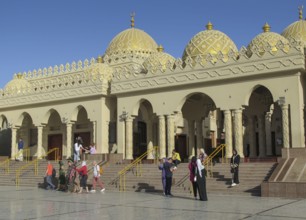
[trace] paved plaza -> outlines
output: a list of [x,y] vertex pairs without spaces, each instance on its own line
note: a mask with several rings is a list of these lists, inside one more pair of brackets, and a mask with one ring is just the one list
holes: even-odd
[[105,220],[110,219],[114,220],[118,219],[122,220],[129,219],[133,220],[154,219],[162,220],[163,219],[208,219],[217,220],[240,219],[273,220],[306,219],[305,211],[306,203],[306,199],[292,199],[266,198],[246,196],[233,196],[212,194],[208,194],[210,200],[206,202],[197,201],[192,198],[180,197],[176,196],[168,198],[158,194],[129,192],[122,193],[106,191],[105,193],[98,192],[86,194],[87,193],[79,194],[65,193],[57,191],[45,190],[36,188],[20,187],[17,191],[15,187],[5,186],[1,188],[0,207],[0,219],[101,219]]

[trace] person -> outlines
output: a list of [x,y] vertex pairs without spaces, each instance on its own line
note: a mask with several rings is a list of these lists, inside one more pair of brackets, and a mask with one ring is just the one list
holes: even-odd
[[166,183],[165,192],[165,196],[169,197],[173,195],[171,193],[172,179],[173,173],[175,169],[174,170],[174,166],[172,158],[168,158],[168,159],[164,164],[165,173],[166,177]]
[[77,172],[79,173],[80,179],[80,189],[79,193],[82,193],[82,191],[85,187],[87,193],[89,192],[88,189],[87,183],[88,173],[87,168],[86,161],[83,161],[82,163],[82,167],[80,169],[76,168]]
[[59,163],[59,185],[58,190],[61,191],[65,191],[66,189],[66,181],[64,168],[64,164],[62,160],[60,160]]
[[200,148],[199,153],[199,157],[202,163],[204,163],[207,156],[207,154],[206,154],[204,149],[202,148]]
[[89,149],[90,154],[95,154],[96,152],[95,143],[92,143],[90,146],[90,151]]
[[232,177],[232,183],[231,185],[232,187],[238,185],[239,183],[239,168],[240,160],[240,156],[241,155],[237,154],[237,150],[235,148],[233,151],[233,154],[231,158],[230,162]]
[[194,155],[191,159],[191,162],[190,162],[188,167],[190,172],[190,180],[192,184],[194,196],[195,199],[197,199],[197,195],[198,187],[195,176],[195,171],[197,167],[196,162],[197,159]]
[[160,164],[158,167],[160,171],[161,169],[162,173],[162,181],[163,189],[163,193],[165,196],[166,182],[166,176],[164,164],[166,162],[166,158],[162,158],[164,159],[161,159]]
[[71,192],[75,192],[80,189],[79,188],[78,183],[76,181],[76,173],[77,175],[75,164],[73,162],[72,158],[69,158],[68,161],[68,166],[66,174],[66,181],[65,179],[66,185],[66,189]]
[[[207,201],[206,184],[205,172],[205,168],[201,161],[200,156],[199,156],[196,161],[195,177],[195,181],[197,182],[200,199],[202,201]],[[200,155],[200,150],[198,150],[198,155]]]
[[101,189],[101,192],[104,192],[105,190],[104,184],[100,179],[100,167],[95,160],[94,162],[93,160],[93,189],[89,192],[96,192],[96,183],[98,183]]
[[51,189],[50,188],[54,190],[55,189],[55,185],[52,183],[52,179],[53,167],[50,161],[48,161],[48,163],[47,168],[45,173],[47,185],[47,189]]
[[19,138],[18,145],[18,154],[16,160],[19,161],[23,161],[23,153],[24,143],[22,138]]
[[74,162],[78,162],[80,159],[80,154],[81,150],[85,150],[84,149],[82,146],[82,141],[80,137],[77,137],[76,139],[76,143],[74,145]]
[[[177,166],[177,165],[181,163],[181,161],[180,154],[174,150],[172,152],[172,158],[173,162],[175,165],[176,168]],[[176,169],[175,167],[174,169]]]

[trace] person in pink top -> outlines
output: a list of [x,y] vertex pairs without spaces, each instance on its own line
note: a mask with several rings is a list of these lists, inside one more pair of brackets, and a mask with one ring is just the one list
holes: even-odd
[[88,189],[87,185],[88,173],[87,168],[86,161],[83,161],[82,163],[82,167],[80,169],[76,169],[80,176],[80,189],[79,193],[82,193],[82,191],[85,187],[87,193],[89,192]]
[[89,192],[96,192],[96,184],[98,183],[101,189],[101,192],[104,192],[105,190],[104,184],[100,179],[100,166],[95,162],[97,161],[93,161],[93,187],[91,191]]

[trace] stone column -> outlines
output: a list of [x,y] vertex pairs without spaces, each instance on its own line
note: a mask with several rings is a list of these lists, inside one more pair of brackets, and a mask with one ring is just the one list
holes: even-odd
[[92,142],[96,144],[96,134],[97,126],[96,121],[94,121],[92,122],[93,126],[92,141]]
[[269,112],[267,112],[265,116],[265,124],[266,140],[266,153],[268,156],[272,156],[272,148],[271,131],[271,113]]
[[194,122],[193,120],[189,120],[188,123],[188,133],[189,149],[189,158],[191,158],[191,156],[195,156],[195,146],[194,135],[195,133]]
[[232,147],[233,149],[232,142],[233,144],[232,137],[232,120],[231,111],[229,110],[224,110],[224,121],[225,135],[226,153],[226,158],[231,158],[232,154]]
[[237,109],[235,110],[234,111],[234,129],[235,143],[235,147],[237,151],[241,158],[244,158],[243,147],[243,140],[242,123],[242,111],[241,109]]
[[174,128],[174,117],[171,115],[167,115],[167,141],[168,153],[167,157],[170,157],[172,154],[172,152],[175,147],[175,143]]
[[66,154],[66,158],[70,158],[68,157],[72,156],[72,153],[74,149],[73,150],[72,137],[72,125],[71,123],[67,123],[66,126],[67,139],[66,142],[67,140],[66,147],[67,147]]
[[256,146],[255,140],[255,136],[254,119],[252,114],[249,118],[248,116],[248,121],[249,137],[249,141],[250,153],[249,157],[253,158],[256,157],[257,157]]
[[197,149],[203,148],[202,139],[203,139],[202,134],[202,120],[197,120],[196,123],[196,131],[197,145]]
[[163,158],[166,157],[166,146],[165,129],[165,117],[162,115],[160,115],[158,116],[159,120],[159,151],[160,153],[159,158]]
[[12,135],[11,138],[11,159],[14,160],[15,160],[16,155],[18,150],[16,145],[17,139],[17,128],[11,128]]
[[283,104],[282,106],[281,104],[282,118],[283,134],[283,147],[285,148],[289,148],[290,146],[289,129],[289,123],[288,110],[288,106],[287,104]]
[[264,157],[266,156],[265,151],[265,138],[264,121],[264,115],[259,115],[257,116],[258,120],[258,128],[259,144],[259,157]]
[[133,118],[129,117],[125,120],[126,128],[126,154],[125,159],[131,160],[132,158],[133,160]]
[[41,159],[42,155],[43,143],[42,145],[43,141],[43,126],[39,125],[38,127],[37,125],[38,133],[38,137],[37,141],[38,139],[37,148],[37,158],[40,159]]

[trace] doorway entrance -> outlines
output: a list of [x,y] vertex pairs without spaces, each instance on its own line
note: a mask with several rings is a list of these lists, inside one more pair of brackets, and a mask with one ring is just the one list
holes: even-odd
[[[187,136],[184,134],[180,134],[175,136],[175,149],[180,155],[182,162],[186,162],[184,161],[188,160],[187,147]],[[172,155],[172,152],[169,152],[169,156]]]
[[[51,149],[57,148],[59,149],[58,154],[57,156],[60,161],[62,158],[62,134],[53,134],[48,136],[48,151],[53,150]],[[55,160],[55,152],[53,152],[48,155],[47,154],[47,159],[50,160]]]

